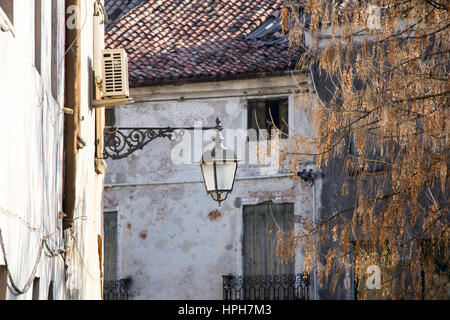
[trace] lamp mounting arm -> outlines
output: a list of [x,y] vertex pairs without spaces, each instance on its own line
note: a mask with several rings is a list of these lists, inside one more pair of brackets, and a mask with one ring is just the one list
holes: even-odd
[[104,131],[105,140],[104,155],[105,159],[111,158],[112,160],[116,160],[125,158],[136,151],[141,150],[152,141],[158,138],[167,138],[172,140],[177,136],[176,131],[193,130],[209,130],[214,129],[220,131],[224,130],[218,117],[216,120],[216,126],[206,127],[144,127],[106,127]]

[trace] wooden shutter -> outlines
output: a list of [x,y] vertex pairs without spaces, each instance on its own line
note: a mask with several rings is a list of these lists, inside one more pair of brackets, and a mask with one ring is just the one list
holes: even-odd
[[105,280],[117,280],[117,212],[105,212],[104,215],[104,272]]
[[293,217],[294,206],[290,203],[286,204],[278,204],[267,203],[259,205],[244,206],[244,212],[243,216],[244,222],[244,237],[243,241],[244,257],[244,276],[265,275],[271,275],[294,274],[294,263],[293,259],[285,263],[276,254],[275,248],[277,243],[276,238],[277,231],[280,229],[284,232],[291,230],[294,228]]

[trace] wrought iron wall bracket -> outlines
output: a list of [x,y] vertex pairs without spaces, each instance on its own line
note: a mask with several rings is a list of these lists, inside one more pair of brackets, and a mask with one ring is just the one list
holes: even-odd
[[[152,141],[158,138],[167,138],[173,140],[181,136],[185,130],[209,130],[211,129],[222,130],[220,119],[216,118],[216,126],[210,127],[106,127],[104,133],[105,141],[104,154],[104,158],[109,159],[116,160],[125,158],[136,151],[141,150]],[[181,131],[181,133],[177,133],[177,131]]]

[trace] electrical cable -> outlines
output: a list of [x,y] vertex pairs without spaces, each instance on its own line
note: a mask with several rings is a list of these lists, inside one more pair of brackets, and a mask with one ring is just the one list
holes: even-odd
[[23,288],[24,289],[19,289],[19,288],[13,279],[8,264],[2,233],[0,228],[0,246],[2,251],[4,263],[6,268],[7,274],[9,281],[9,286],[13,289],[13,293],[16,295],[21,295],[27,292],[31,286],[34,280],[35,275],[37,271],[37,268],[39,264],[43,247],[44,247],[44,243],[45,237],[42,239],[39,248],[37,257],[31,274]]
[[4,263],[6,269],[9,282],[8,286],[13,289],[13,293],[18,296],[26,293],[30,288],[32,283],[33,283],[42,254],[44,248],[52,255],[49,257],[53,258],[58,256],[65,252],[65,251],[61,249],[56,253],[49,248],[47,241],[53,234],[45,236],[41,239],[37,257],[31,274],[28,279],[28,280],[22,289],[20,289],[12,277],[11,272],[8,265],[8,261],[3,237],[1,229],[0,230],[0,247],[2,252]]
[[70,236],[73,240],[74,244],[80,258],[80,260],[85,269],[87,273],[92,279],[96,281],[100,281],[101,279],[102,278],[97,278],[91,274],[88,267],[84,261],[83,256],[82,258],[81,252],[78,247],[77,240],[73,235],[72,231],[71,231],[69,232],[68,232]]

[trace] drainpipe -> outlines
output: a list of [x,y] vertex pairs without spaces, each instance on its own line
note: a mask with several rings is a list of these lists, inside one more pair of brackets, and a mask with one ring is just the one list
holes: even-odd
[[[313,221],[314,225],[317,225],[317,217],[316,194],[316,186],[315,181],[319,178],[323,178],[323,173],[319,171],[314,172],[311,168],[309,171],[303,170],[296,174],[303,180],[307,182],[312,182],[313,192]],[[315,256],[313,261],[314,267],[313,277],[314,287],[314,300],[319,300],[318,291],[318,285],[317,262]],[[316,245],[317,247],[317,239],[315,239]]]
[[[314,260],[314,275],[313,273],[314,281],[314,300],[318,300],[318,279],[317,266],[317,262],[315,258]],[[313,193],[313,221],[316,226],[317,224],[316,203],[316,186],[314,178],[312,181]],[[317,251],[318,249],[316,246],[316,249]],[[317,242],[316,241],[316,245],[317,246]]]
[[[64,181],[63,210],[65,214],[63,221],[63,230],[70,228],[73,224],[75,203],[76,183],[77,153],[77,138],[79,131],[79,120],[81,101],[81,77],[80,73],[81,69],[80,44],[80,29],[78,24],[72,29],[67,23],[69,18],[73,19],[73,14],[81,14],[80,0],[66,0],[65,10],[66,14],[66,41],[65,72],[65,106],[73,110],[72,114],[65,114],[64,125]],[[80,17],[76,17],[76,21],[80,21]],[[72,9],[76,9],[75,13]]]

